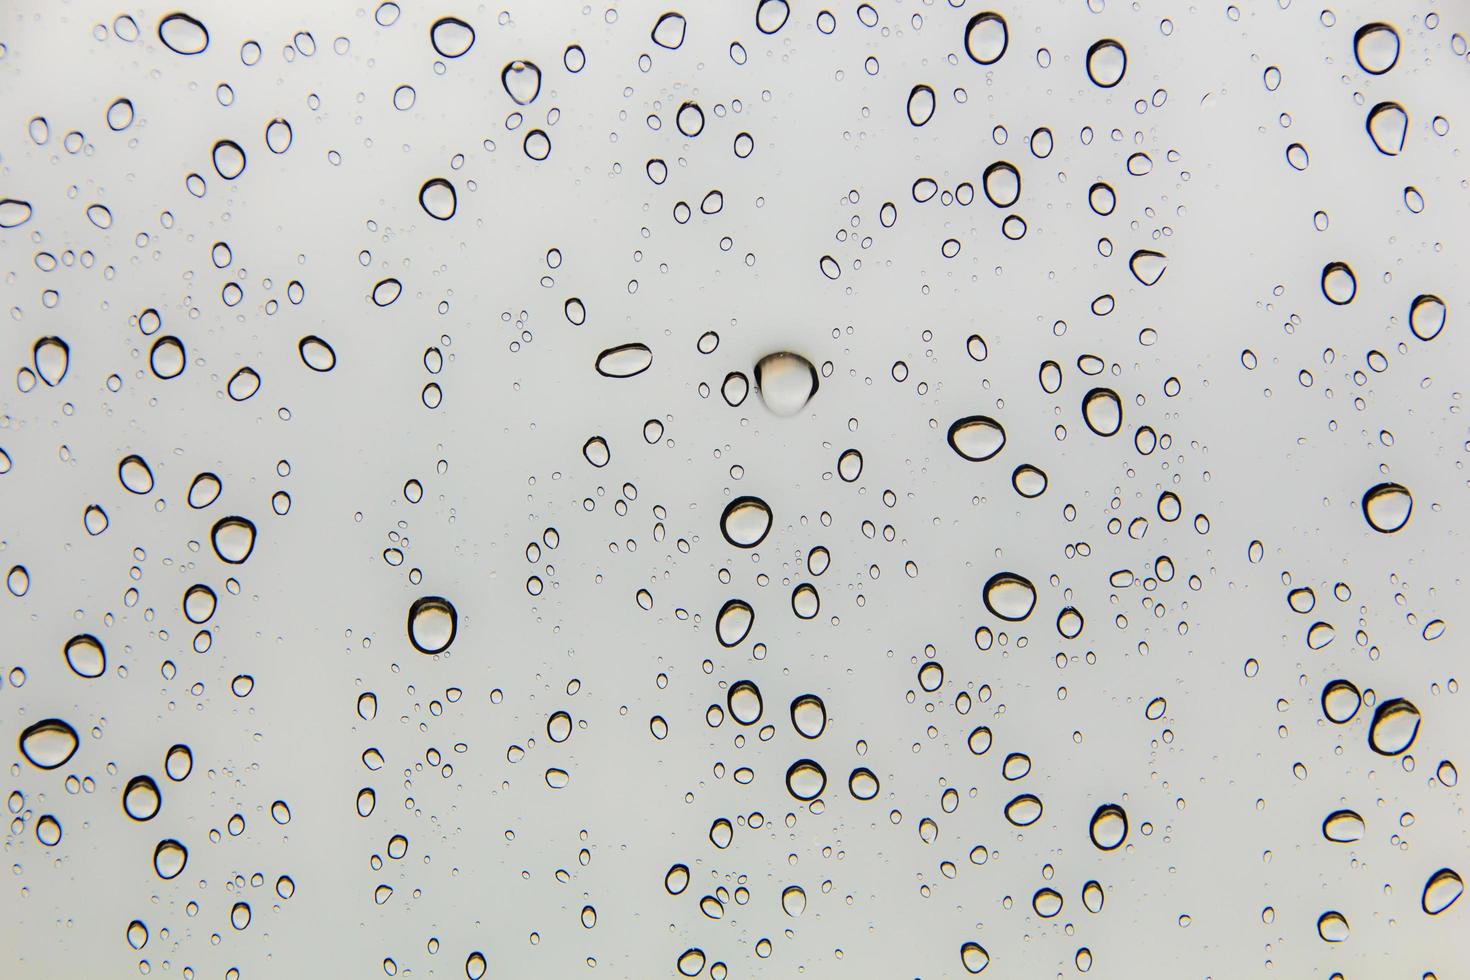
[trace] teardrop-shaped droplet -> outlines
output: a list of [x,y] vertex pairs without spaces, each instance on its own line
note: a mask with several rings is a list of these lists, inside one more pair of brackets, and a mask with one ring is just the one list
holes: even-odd
[[949,427],[947,439],[952,449],[963,458],[970,461],[984,461],[992,458],[1000,452],[1006,441],[1005,431],[999,422],[987,416],[969,416],[958,420]]
[[667,12],[660,16],[656,22],[651,32],[651,40],[659,46],[669,50],[676,50],[683,44],[686,32],[686,18],[678,12]]
[[1426,882],[1422,895],[1421,904],[1423,911],[1430,915],[1437,915],[1445,911],[1458,900],[1465,890],[1461,876],[1450,868],[1441,868],[1432,874]]
[[503,88],[516,105],[529,105],[538,97],[541,85],[541,71],[534,63],[524,60],[512,60],[503,68],[501,77]]
[[914,127],[921,127],[927,124],[933,117],[936,106],[936,97],[933,89],[929,85],[920,84],[913,87],[908,97],[906,110],[909,121]]
[[982,65],[992,65],[999,61],[1006,51],[1008,44],[1008,30],[1006,20],[998,13],[987,11],[973,15],[968,21],[965,30],[964,41],[967,54],[975,62]]
[[819,386],[817,371],[811,362],[801,355],[789,352],[777,352],[765,356],[755,365],[754,376],[762,401],[770,411],[779,416],[790,417],[800,412],[814,396]]
[[806,909],[807,901],[806,892],[799,886],[793,885],[785,888],[781,895],[781,906],[786,915],[793,918],[800,917]]
[[991,613],[1001,619],[1011,622],[1025,621],[1034,608],[1037,596],[1034,585],[1027,579],[1014,573],[1004,572],[992,576],[985,584],[982,593],[984,604]]
[[723,511],[720,522],[722,534],[729,543],[739,548],[754,548],[764,540],[772,525],[772,513],[768,504],[759,498],[751,496],[742,496],[730,502]]
[[44,337],[36,341],[33,348],[33,361],[36,373],[47,386],[54,387],[64,379],[69,365],[69,345],[59,337]]
[[645,372],[651,366],[653,358],[652,350],[640,343],[630,343],[603,350],[596,358],[596,369],[601,375],[611,378],[629,378]]
[[41,769],[55,769],[65,764],[77,750],[79,742],[75,729],[65,721],[57,718],[52,718],[35,723],[24,730],[19,737],[18,746],[23,757],[34,766]]
[[410,607],[407,620],[408,636],[414,648],[425,654],[437,654],[447,649],[455,639],[457,628],[457,612],[450,600],[437,596],[424,596],[414,601]]
[[1373,529],[1385,534],[1395,532],[1403,528],[1409,521],[1413,507],[1412,497],[1408,489],[1397,483],[1380,483],[1366,491],[1362,499],[1362,509],[1366,520]]

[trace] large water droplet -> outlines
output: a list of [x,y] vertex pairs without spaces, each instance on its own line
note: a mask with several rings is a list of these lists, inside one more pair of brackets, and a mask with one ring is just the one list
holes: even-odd
[[24,224],[32,216],[33,210],[29,202],[11,198],[2,198],[0,202],[0,229],[8,229],[17,227]]
[[759,689],[752,681],[744,680],[731,685],[727,697],[727,703],[731,715],[737,723],[747,726],[759,721],[763,711],[763,702]]
[[67,641],[64,647],[64,657],[71,670],[79,676],[85,678],[98,678],[105,672],[106,664],[105,650],[100,640],[90,634],[80,634]]
[[1091,431],[1100,436],[1107,437],[1114,435],[1121,429],[1123,418],[1123,409],[1121,400],[1117,393],[1110,388],[1092,388],[1084,397],[1082,403],[1082,412],[1085,423]]
[[1323,712],[1330,722],[1337,724],[1345,724],[1355,716],[1361,704],[1361,694],[1355,685],[1344,679],[1339,679],[1328,682],[1324,687],[1321,697]]
[[430,28],[431,45],[437,53],[443,57],[452,59],[461,57],[469,51],[475,40],[475,32],[469,24],[455,17],[444,17],[435,21]]
[[453,217],[457,208],[457,195],[454,187],[448,180],[441,178],[434,178],[425,182],[421,187],[419,194],[419,202],[424,211],[437,220],[446,221]]
[[256,537],[256,527],[250,520],[239,516],[231,516],[220,519],[214,526],[211,533],[211,539],[215,552],[222,561],[231,564],[240,564],[246,561],[252,553]]
[[1342,942],[1348,939],[1350,931],[1346,917],[1338,911],[1329,911],[1322,914],[1318,919],[1317,927],[1320,938],[1329,943],[1335,943]]
[[1396,483],[1381,483],[1372,487],[1363,495],[1361,505],[1366,520],[1373,529],[1382,533],[1393,533],[1404,527],[1408,522],[1412,513],[1413,501],[1408,489]]
[[983,461],[992,458],[1002,450],[1006,440],[1004,429],[998,421],[987,416],[969,416],[956,421],[949,428],[947,436],[950,447],[963,458],[970,461]]
[[1366,72],[1373,75],[1385,74],[1395,66],[1400,50],[1400,39],[1395,29],[1387,23],[1373,22],[1359,28],[1354,37],[1354,53],[1359,66]]
[[966,25],[964,39],[966,52],[971,59],[980,65],[990,65],[998,62],[1005,53],[1008,45],[1008,30],[1006,20],[998,13],[987,11],[972,16]]
[[1405,144],[1409,120],[1406,110],[1396,102],[1382,102],[1377,104],[1370,110],[1366,120],[1366,129],[1376,149],[1382,154],[1394,156],[1402,152]]
[[916,127],[921,127],[927,124],[933,117],[936,106],[936,99],[934,91],[929,85],[919,84],[912,88],[907,101],[906,111],[910,123]]
[[1369,746],[1377,753],[1390,756],[1398,755],[1408,750],[1415,740],[1422,718],[1417,707],[1406,699],[1394,698],[1380,703],[1376,709],[1369,730]]
[[187,863],[188,855],[186,847],[176,839],[167,839],[162,841],[156,846],[154,854],[154,865],[157,875],[162,879],[167,880],[177,877],[184,869]]
[[676,12],[667,12],[658,18],[651,32],[651,38],[656,45],[671,50],[676,50],[683,44],[686,32],[686,20],[684,16]]
[[730,502],[723,511],[720,522],[722,534],[729,543],[739,548],[754,548],[764,540],[772,525],[772,515],[769,505],[759,498],[751,496],[742,496]]
[[1026,619],[1034,608],[1037,596],[1034,585],[1027,579],[1014,573],[1004,572],[992,576],[985,584],[982,591],[983,602],[991,613],[1001,619],[1012,622],[1018,622]]
[[731,599],[722,606],[716,618],[716,634],[719,641],[724,647],[734,647],[744,640],[752,628],[754,619],[754,609],[742,599]]
[[298,344],[298,353],[304,364],[313,371],[324,373],[330,371],[335,367],[336,361],[335,351],[327,341],[314,335],[308,335],[300,340]]
[[1012,799],[1005,805],[1004,813],[1008,821],[1014,825],[1021,827],[1028,826],[1036,822],[1042,815],[1043,807],[1039,798],[1032,794],[1022,794]]
[[158,379],[169,380],[178,377],[186,367],[186,356],[183,344],[176,336],[165,336],[158,339],[151,348],[149,361],[151,370]]
[[819,387],[818,374],[813,364],[801,355],[789,352],[777,352],[765,356],[754,367],[754,378],[762,400],[768,409],[778,416],[789,417],[801,411],[815,394]]
[[803,759],[791,764],[786,775],[786,784],[791,795],[799,800],[808,801],[818,798],[825,788],[826,782],[825,770],[812,759]]
[[1126,814],[1121,806],[1109,803],[1098,807],[1090,820],[1089,833],[1093,843],[1100,850],[1109,851],[1118,848],[1126,838],[1128,830],[1128,822]]
[[1458,900],[1465,890],[1461,876],[1450,868],[1441,868],[1432,874],[1426,882],[1421,899],[1421,906],[1428,915],[1437,915],[1445,911]]
[[41,769],[55,769],[65,764],[77,750],[79,742],[75,729],[63,719],[51,718],[33,724],[22,732],[18,742],[19,750],[29,763]]
[[1415,298],[1410,306],[1409,321],[1410,328],[1415,337],[1423,341],[1433,340],[1442,330],[1446,321],[1446,306],[1443,300],[1433,294],[1424,294]]
[[607,378],[629,378],[648,370],[652,363],[653,355],[648,347],[640,343],[631,343],[605,349],[597,356],[595,365],[598,372]]
[[33,349],[33,361],[36,373],[46,385],[53,387],[59,384],[65,377],[69,364],[69,345],[59,337],[44,337],[35,342]]
[[1086,55],[1086,70],[1089,77],[1095,85],[1105,89],[1113,87],[1120,83],[1126,73],[1127,61],[1126,51],[1119,41],[1112,39],[1104,39],[1096,42],[1089,49]]
[[1365,829],[1363,818],[1355,811],[1344,809],[1329,814],[1324,820],[1322,827],[1323,836],[1329,841],[1337,843],[1351,843],[1362,839]]
[[807,901],[806,893],[801,887],[793,885],[785,888],[781,895],[781,906],[786,915],[795,918],[801,916],[806,909]]
[[436,654],[445,650],[453,643],[457,630],[457,613],[455,607],[447,599],[437,596],[425,596],[413,601],[408,613],[407,626],[408,637],[415,649],[424,654]]
[[201,53],[207,48],[209,41],[208,31],[202,22],[182,12],[177,12],[168,15],[160,20],[157,30],[158,37],[167,48],[180,55],[196,55]]
[[1153,286],[1161,279],[1167,267],[1167,259],[1165,255],[1159,252],[1150,250],[1139,250],[1134,252],[1129,261],[1130,270],[1137,280],[1145,286]]
[[817,739],[825,729],[827,719],[824,702],[815,694],[806,694],[798,697],[791,702],[790,712],[793,725],[799,734],[808,739]]
[[155,781],[147,775],[140,775],[132,778],[126,786],[123,793],[122,802],[125,813],[133,820],[143,822],[150,820],[158,813],[161,807],[161,794]]
[[130,492],[139,495],[144,495],[152,491],[154,484],[153,476],[147,462],[137,455],[129,455],[120,461],[118,467],[119,480],[123,487]]
[[538,97],[541,85],[541,72],[538,66],[527,60],[512,60],[502,69],[501,79],[504,90],[517,105],[528,105]]

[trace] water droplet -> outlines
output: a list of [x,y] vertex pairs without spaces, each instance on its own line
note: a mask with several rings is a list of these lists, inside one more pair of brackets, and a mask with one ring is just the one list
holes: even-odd
[[167,48],[180,55],[196,55],[201,53],[207,48],[209,41],[208,31],[202,22],[182,12],[177,12],[168,15],[160,20],[157,30],[158,37]]
[[186,358],[184,346],[177,337],[165,336],[155,342],[150,351],[150,367],[156,377],[162,380],[168,380],[178,377],[186,367]]
[[807,901],[806,893],[801,887],[793,885],[785,888],[781,895],[781,906],[786,915],[793,918],[800,917],[806,909]]
[[289,122],[282,118],[275,118],[268,123],[265,132],[265,142],[268,149],[275,154],[284,154],[290,147],[293,140],[293,130]]
[[1021,190],[1021,175],[1015,166],[1005,161],[998,161],[988,166],[982,175],[982,190],[991,204],[999,208],[1008,208],[1018,201]]
[[8,229],[17,227],[29,220],[33,212],[32,206],[28,202],[10,198],[2,198],[0,202],[0,229]]
[[130,492],[139,495],[143,495],[151,492],[154,486],[154,479],[148,464],[139,455],[129,455],[120,461],[118,467],[119,480],[123,487]]
[[188,777],[192,770],[193,760],[192,750],[186,745],[182,744],[176,744],[169,749],[165,757],[164,770],[169,779],[176,782],[182,781]]
[[727,695],[727,702],[731,716],[737,723],[747,726],[759,721],[763,711],[763,703],[758,687],[751,681],[738,681],[731,686]]
[[205,472],[197,475],[191,483],[187,497],[189,506],[194,509],[203,509],[213,503],[221,493],[222,485],[220,480],[214,473]]
[[1063,899],[1060,893],[1053,889],[1044,887],[1034,893],[1032,901],[1033,910],[1042,918],[1052,918],[1059,914],[1063,906]]
[[421,187],[419,194],[419,202],[424,211],[432,217],[441,221],[447,221],[455,215],[457,207],[457,195],[454,187],[448,180],[441,178],[434,178],[425,182]]
[[648,347],[640,343],[630,343],[603,350],[596,358],[596,370],[604,376],[611,378],[629,378],[645,372],[652,365],[653,355]]
[[798,800],[807,801],[816,799],[826,787],[826,775],[822,767],[815,760],[803,759],[791,764],[786,775],[786,783],[790,794]]
[[1153,286],[1158,282],[1165,272],[1167,265],[1167,259],[1165,255],[1156,251],[1146,250],[1139,250],[1134,252],[1129,261],[1130,270],[1137,280],[1145,286]]
[[256,536],[256,527],[250,520],[239,516],[230,516],[221,519],[214,525],[211,534],[213,547],[218,557],[223,561],[230,564],[241,564],[248,559],[254,547]]
[[188,852],[182,843],[174,839],[167,839],[160,842],[155,848],[153,861],[156,873],[161,879],[168,880],[176,877],[181,874],[187,864]]
[[40,769],[55,769],[68,762],[78,748],[79,740],[75,729],[62,719],[52,718],[35,723],[24,730],[19,737],[18,748],[28,762]]
[[80,634],[67,641],[64,647],[64,657],[71,670],[79,676],[85,678],[98,678],[105,672],[106,664],[105,650],[100,640],[90,634]]
[[1441,868],[1433,873],[1426,882],[1421,899],[1421,906],[1428,915],[1437,915],[1445,911],[1458,900],[1464,891],[1463,880],[1457,872],[1448,868]]
[[705,125],[705,115],[699,104],[692,101],[686,101],[679,106],[675,118],[676,127],[681,134],[690,138],[698,136],[702,131]]
[[1001,619],[1012,622],[1024,621],[1034,609],[1037,597],[1034,585],[1028,579],[1013,573],[1005,572],[994,575],[986,582],[982,592],[984,604],[991,613]]
[[665,877],[665,888],[670,895],[678,895],[683,893],[690,881],[690,872],[687,866],[681,863],[670,867]]
[[651,32],[651,38],[655,44],[669,50],[676,50],[684,43],[686,31],[686,20],[684,16],[676,12],[668,12],[659,17]]
[[1359,28],[1354,37],[1354,53],[1359,66],[1366,72],[1373,75],[1385,74],[1395,66],[1400,50],[1400,39],[1395,29],[1386,23],[1374,22]]
[[161,807],[161,794],[155,781],[147,775],[140,775],[132,778],[127,784],[123,792],[122,803],[125,813],[133,820],[143,822],[150,820],[158,813]]
[[1092,82],[1100,88],[1111,88],[1119,84],[1125,75],[1127,64],[1126,51],[1121,43],[1112,39],[1104,39],[1096,42],[1089,49],[1086,55],[1086,71]]
[[1390,756],[1398,755],[1408,750],[1414,742],[1420,726],[1421,716],[1415,705],[1405,699],[1395,698],[1380,703],[1376,709],[1369,730],[1369,746],[1378,754]]
[[149,939],[149,933],[145,924],[139,920],[132,920],[126,930],[126,940],[134,950],[142,950]]
[[59,822],[53,815],[47,814],[41,816],[37,822],[35,834],[38,842],[45,846],[50,847],[59,844],[62,837],[62,829]]
[[109,525],[109,520],[104,509],[95,504],[87,506],[83,515],[83,526],[89,535],[96,536],[102,534]]
[[423,654],[436,654],[444,651],[453,643],[457,630],[457,613],[455,608],[447,599],[437,596],[426,596],[413,601],[408,613],[407,626],[408,636],[414,648]]
[[857,449],[847,449],[839,457],[837,467],[839,478],[848,483],[855,482],[861,475],[863,464],[862,454]]
[[1004,813],[1008,821],[1014,825],[1020,827],[1028,826],[1036,822],[1042,815],[1043,807],[1039,798],[1031,794],[1022,794],[1012,799],[1005,805]]
[[738,599],[731,599],[724,604],[717,615],[716,624],[716,634],[719,641],[724,647],[734,647],[743,641],[751,630],[754,620],[754,610],[746,601]]
[[1093,843],[1099,850],[1108,851],[1118,848],[1126,838],[1128,830],[1128,822],[1126,814],[1122,807],[1117,804],[1106,804],[1097,808],[1091,819],[1089,833]]
[[36,373],[46,385],[53,387],[59,384],[65,377],[69,364],[69,345],[59,337],[44,337],[35,342],[33,349],[33,361]]
[[399,298],[402,292],[402,284],[398,279],[389,277],[375,284],[371,292],[372,303],[380,307],[387,307]]
[[245,153],[238,143],[231,140],[222,140],[215,143],[212,152],[212,161],[214,168],[221,178],[228,180],[233,180],[241,176],[246,168],[247,160]]
[[1090,430],[1099,436],[1108,437],[1114,435],[1120,430],[1123,419],[1123,409],[1121,400],[1115,391],[1108,388],[1093,388],[1084,397],[1082,403],[1082,412],[1084,420]]
[[742,496],[730,502],[723,511],[720,522],[722,534],[731,545],[747,549],[757,547],[764,539],[772,526],[772,515],[769,505],[759,498],[751,496]]
[[1396,102],[1383,102],[1377,104],[1370,110],[1366,120],[1366,129],[1376,149],[1384,155],[1395,156],[1402,152],[1405,144],[1409,121],[1408,113]]
[[1412,496],[1407,488],[1395,483],[1381,483],[1370,488],[1363,496],[1361,504],[1367,522],[1373,529],[1382,533],[1393,533],[1403,528],[1409,521],[1413,506]]
[[808,739],[816,739],[823,733],[827,719],[824,702],[815,694],[807,694],[798,697],[791,702],[790,711],[793,726],[800,735]]
[[317,372],[329,372],[335,367],[336,363],[335,351],[327,341],[315,335],[308,335],[300,340],[298,344],[298,351],[302,361],[310,369]]
[[787,0],[759,0],[756,11],[756,27],[764,34],[768,35],[773,34],[780,30],[786,23],[790,12]]
[[973,755],[983,755],[990,749],[993,743],[993,732],[988,726],[978,726],[972,730],[967,738],[968,747]]
[[252,397],[258,392],[261,385],[261,379],[257,372],[249,367],[241,367],[229,380],[226,387],[226,392],[231,399],[238,402],[247,400]]
[[952,449],[963,458],[970,461],[984,461],[992,458],[1002,450],[1006,440],[1004,429],[998,421],[987,416],[970,416],[955,421],[949,428],[947,438]]
[[444,17],[435,21],[430,28],[431,45],[440,56],[452,59],[461,57],[469,51],[474,43],[476,35],[472,27],[466,22],[455,17]]
[[979,974],[989,965],[990,957],[987,951],[978,943],[971,941],[965,943],[961,946],[960,955],[963,968],[970,974]]
[[1044,493],[1048,484],[1048,478],[1044,471],[1029,464],[1023,464],[1015,468],[1012,474],[1012,485],[1016,492],[1023,497],[1030,499],[1038,497]]
[[920,84],[913,87],[908,97],[906,109],[909,122],[916,127],[922,127],[932,119],[936,106],[936,97],[933,89],[929,85]]
[[801,355],[789,352],[778,352],[764,356],[754,367],[754,378],[762,400],[768,409],[778,416],[789,417],[801,411],[815,394],[819,386],[817,371],[811,362]]
[[1365,825],[1362,817],[1354,811],[1345,809],[1332,812],[1325,818],[1322,827],[1323,836],[1329,841],[1337,843],[1351,843],[1361,840],[1364,835]]
[[1323,268],[1321,278],[1321,288],[1324,296],[1334,305],[1345,305],[1351,303],[1356,294],[1356,278],[1351,268],[1344,262],[1331,262]]
[[1349,936],[1349,926],[1347,920],[1343,914],[1337,911],[1328,911],[1320,916],[1317,925],[1319,936],[1325,941],[1331,943],[1344,942]]
[[705,953],[700,948],[691,948],[681,953],[676,962],[677,968],[680,974],[685,977],[697,977],[703,969],[706,961]]
[[108,106],[105,117],[108,128],[115,132],[120,132],[127,129],[132,123],[134,119],[134,107],[132,101],[126,98],[119,98]]
[[1446,306],[1443,300],[1433,294],[1425,294],[1415,298],[1411,305],[1409,317],[1410,328],[1415,337],[1423,341],[1433,340],[1442,330],[1446,321]]
[[998,13],[987,11],[972,16],[967,23],[965,30],[964,41],[967,54],[975,62],[982,65],[992,65],[999,61],[1006,51],[1008,44],[1008,30],[1006,20]]

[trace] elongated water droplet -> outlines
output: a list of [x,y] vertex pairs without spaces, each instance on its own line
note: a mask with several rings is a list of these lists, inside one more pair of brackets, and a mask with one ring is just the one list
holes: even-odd
[[1005,805],[1004,813],[1008,821],[1017,827],[1024,827],[1036,822],[1042,815],[1043,807],[1039,798],[1032,794],[1022,794],[1012,799]]
[[1090,47],[1086,55],[1086,71],[1092,82],[1100,88],[1111,88],[1119,84],[1125,75],[1127,66],[1127,55],[1122,43],[1113,39],[1104,39],[1096,42]]
[[1100,436],[1107,437],[1113,436],[1121,429],[1123,418],[1123,409],[1121,400],[1116,392],[1108,388],[1092,388],[1084,397],[1082,403],[1082,412],[1085,423],[1091,431]]
[[182,12],[177,12],[168,15],[160,20],[157,30],[158,37],[167,48],[180,55],[196,55],[201,53],[207,48],[209,41],[208,31],[202,22]]
[[75,729],[65,721],[57,718],[52,718],[35,723],[24,730],[19,737],[18,746],[21,753],[28,762],[40,769],[55,769],[65,764],[76,752],[79,742]]
[[639,343],[631,343],[603,350],[596,358],[596,370],[604,376],[611,378],[629,378],[648,370],[652,363],[653,355],[648,347]]
[[336,358],[335,351],[329,343],[321,338],[314,335],[308,335],[300,340],[298,344],[298,353],[304,364],[313,371],[323,373],[331,371],[336,366]]
[[1006,441],[1005,431],[999,422],[987,416],[969,416],[952,423],[948,431],[947,439],[952,449],[963,458],[970,461],[984,461],[992,458],[1000,452]]
[[1421,907],[1428,915],[1437,915],[1445,911],[1458,900],[1465,890],[1461,876],[1450,868],[1441,868],[1433,873],[1426,882],[1421,899]]
[[1446,306],[1443,300],[1433,294],[1424,294],[1415,298],[1410,306],[1409,321],[1410,328],[1415,337],[1422,341],[1434,340],[1443,329],[1446,321]]
[[936,97],[933,89],[929,85],[920,84],[913,87],[908,97],[906,110],[909,121],[914,127],[921,127],[927,124],[933,117],[936,106]]
[[743,641],[751,630],[754,620],[754,610],[746,601],[738,599],[731,599],[722,606],[716,618],[716,634],[719,641],[724,647],[734,647]]
[[119,481],[126,490],[137,495],[144,495],[152,491],[154,483],[152,472],[145,460],[137,455],[130,455],[123,458],[118,465]]
[[1356,715],[1362,700],[1361,695],[1357,687],[1347,680],[1337,679],[1325,684],[1321,697],[1323,712],[1327,719],[1336,724],[1345,724]]
[[793,726],[799,734],[808,739],[816,739],[823,733],[827,719],[824,702],[815,694],[807,694],[798,697],[791,702],[790,711]]

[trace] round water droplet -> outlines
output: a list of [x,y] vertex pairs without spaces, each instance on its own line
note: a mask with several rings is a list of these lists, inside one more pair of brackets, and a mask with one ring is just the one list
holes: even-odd
[[982,65],[991,65],[999,61],[1006,51],[1008,44],[1008,30],[1006,20],[998,13],[987,11],[973,15],[966,24],[964,39],[966,52],[973,61]]
[[182,843],[174,839],[167,839],[160,842],[155,848],[153,861],[156,873],[161,879],[168,880],[176,877],[181,874],[187,864],[188,852]]
[[1121,400],[1115,391],[1108,388],[1093,388],[1083,397],[1082,412],[1084,420],[1090,430],[1099,436],[1108,437],[1115,435],[1121,429],[1123,418],[1123,409]]
[[690,881],[690,872],[687,866],[681,863],[670,867],[665,877],[665,888],[670,895],[678,895],[683,893]]
[[983,461],[993,458],[1004,446],[1006,438],[1004,430],[999,422],[987,416],[969,416],[956,421],[949,427],[947,438],[952,449],[963,458],[970,461]]
[[158,24],[157,33],[163,44],[173,52],[182,55],[196,55],[201,53],[207,48],[209,41],[208,31],[202,22],[182,12],[176,12],[163,17]]
[[837,467],[839,478],[848,483],[855,482],[861,475],[863,464],[862,454],[857,449],[848,449],[839,456]]
[[228,180],[234,180],[243,174],[247,164],[246,155],[240,145],[232,140],[222,140],[215,143],[212,152],[212,161],[214,168],[221,178]]
[[807,901],[806,893],[801,887],[793,885],[785,888],[781,895],[781,906],[786,915],[793,918],[800,917],[806,909]]
[[126,130],[132,123],[134,119],[134,106],[130,99],[120,97],[108,106],[105,117],[108,128],[115,132]]
[[1422,895],[1421,904],[1423,911],[1430,915],[1437,915],[1445,911],[1458,900],[1465,890],[1461,876],[1450,868],[1441,868],[1433,873],[1426,882]]
[[122,803],[125,813],[133,820],[143,822],[150,820],[158,813],[161,807],[161,794],[155,781],[147,775],[140,775],[132,778],[127,784],[123,793]]
[[149,361],[151,370],[158,379],[168,380],[178,377],[186,367],[186,358],[184,346],[178,338],[173,336],[164,336],[156,341],[151,348]]
[[1361,840],[1364,835],[1365,827],[1363,818],[1355,811],[1345,809],[1334,811],[1325,818],[1322,827],[1323,836],[1329,841],[1337,843],[1351,843]]
[[435,21],[430,28],[431,45],[440,56],[452,59],[461,57],[469,51],[474,43],[476,35],[472,27],[466,22],[455,17],[444,17]]
[[268,123],[265,133],[265,141],[268,149],[275,154],[284,154],[290,147],[293,140],[293,130],[289,122],[282,118],[275,118]]
[[1349,937],[1350,930],[1346,917],[1338,911],[1328,911],[1319,917],[1317,927],[1320,938],[1329,943],[1336,943],[1346,941]]
[[776,33],[784,26],[789,17],[790,10],[787,0],[759,0],[756,11],[756,26],[761,33],[768,35]]
[[1128,822],[1126,814],[1122,807],[1117,804],[1106,804],[1099,807],[1093,814],[1089,827],[1089,834],[1094,845],[1100,850],[1109,851],[1117,848],[1125,841],[1128,831]]
[[1096,42],[1089,49],[1086,55],[1086,70],[1089,77],[1094,84],[1104,89],[1111,88],[1119,84],[1126,73],[1127,61],[1126,51],[1119,41],[1112,39],[1104,39]]
[[755,365],[754,376],[762,401],[770,411],[779,416],[788,417],[796,414],[804,408],[818,390],[819,384],[816,368],[803,356],[789,352],[777,352],[765,356]]
[[239,516],[231,516],[220,519],[214,526],[211,533],[212,544],[217,555],[222,561],[231,564],[240,564],[246,561],[252,553],[256,537],[256,527],[250,520]]
[[960,955],[963,968],[970,974],[979,974],[990,964],[990,957],[987,951],[978,943],[972,941],[964,943],[961,947]]
[[800,735],[808,739],[816,739],[823,733],[827,719],[824,702],[815,694],[807,694],[798,697],[791,702],[790,711],[793,726]]
[[772,526],[772,515],[769,505],[759,498],[751,496],[742,496],[730,502],[724,510],[720,520],[721,533],[731,545],[742,548],[754,548],[764,540]]
[[607,378],[629,378],[648,370],[652,363],[653,355],[648,347],[639,343],[630,343],[603,350],[597,357],[595,365],[598,372]]
[[822,767],[815,760],[803,759],[791,764],[786,775],[786,783],[790,794],[798,800],[807,801],[813,800],[821,795],[826,785],[826,775]]
[[247,400],[252,397],[258,392],[261,385],[260,375],[250,367],[241,367],[229,380],[226,387],[226,392],[231,399],[238,402]]
[[1048,484],[1048,478],[1044,471],[1029,464],[1023,464],[1015,468],[1012,474],[1012,485],[1016,492],[1023,497],[1030,499],[1038,497],[1044,493]]
[[1389,756],[1398,755],[1408,750],[1416,738],[1422,717],[1417,707],[1406,699],[1394,698],[1380,703],[1376,709],[1369,730],[1369,745],[1376,753]]
[[986,582],[982,592],[984,604],[991,613],[1001,619],[1012,622],[1018,622],[1026,619],[1034,608],[1037,597],[1035,587],[1028,579],[1013,573],[1006,572],[994,575]]
[[47,814],[41,816],[37,822],[35,834],[38,842],[47,847],[56,846],[62,839],[62,828],[58,820],[53,815]]
[[677,969],[683,977],[694,977],[699,975],[703,970],[706,960],[704,952],[698,948],[690,948],[680,954],[676,962]]
[[993,732],[988,726],[978,726],[971,731],[967,739],[969,750],[976,755],[983,755],[990,749],[993,743]]
[[565,742],[570,736],[573,726],[572,719],[567,711],[556,711],[548,719],[546,727],[548,737],[555,743]]
[[79,740],[75,729],[64,720],[52,718],[35,723],[24,730],[19,737],[18,746],[23,757],[35,767],[48,770],[57,768],[69,761],[78,748]]
[[457,613],[455,607],[447,599],[437,596],[426,596],[413,601],[408,613],[407,626],[408,636],[414,648],[425,654],[436,654],[444,651],[453,643],[457,630]]
[[739,724],[748,726],[758,721],[762,715],[763,704],[760,692],[754,682],[746,680],[731,685],[727,695],[727,702],[731,716]]
[[610,449],[605,439],[600,436],[594,436],[585,442],[582,449],[583,454],[588,463],[599,468],[606,466],[610,461]]
[[64,657],[71,670],[79,676],[85,678],[98,678],[105,672],[106,664],[105,650],[100,640],[90,634],[80,634],[67,641],[64,647]]
[[1400,50],[1400,38],[1395,29],[1386,23],[1374,22],[1359,28],[1354,37],[1354,53],[1359,66],[1366,72],[1373,75],[1385,74],[1395,66]]
[[1063,899],[1060,893],[1050,888],[1042,888],[1034,893],[1032,901],[1033,910],[1042,918],[1052,918],[1059,914],[1063,907]]
[[1433,340],[1442,330],[1446,321],[1446,306],[1443,300],[1433,294],[1425,294],[1415,298],[1410,307],[1409,320],[1410,329],[1416,338],[1423,341]]
[[447,221],[454,216],[457,206],[457,195],[454,187],[448,180],[441,178],[433,178],[422,185],[419,194],[419,202],[423,210],[432,217],[441,221]]
[[1403,528],[1409,522],[1414,502],[1408,489],[1396,483],[1380,483],[1369,489],[1362,497],[1362,509],[1369,526],[1382,533],[1393,533]]
[[1323,267],[1321,278],[1321,289],[1325,297],[1334,305],[1346,305],[1352,302],[1356,293],[1356,278],[1351,268],[1344,262],[1332,262]]
[[1395,156],[1402,152],[1405,144],[1409,122],[1408,114],[1402,106],[1394,102],[1382,102],[1375,105],[1369,112],[1365,125],[1371,140],[1376,149],[1384,155]]
[[716,621],[716,632],[719,642],[726,647],[734,647],[744,640],[753,626],[754,616],[753,608],[743,600],[733,599],[726,602],[718,613]]
[[400,297],[403,288],[401,282],[395,278],[387,278],[375,284],[371,293],[372,302],[379,307],[385,307],[390,305]]

